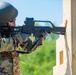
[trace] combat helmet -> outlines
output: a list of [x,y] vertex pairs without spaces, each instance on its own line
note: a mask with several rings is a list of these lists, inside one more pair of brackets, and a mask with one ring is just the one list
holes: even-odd
[[6,2],[0,2],[0,26],[2,23],[2,25],[12,20],[17,17],[18,13],[17,9],[12,5],[10,3]]

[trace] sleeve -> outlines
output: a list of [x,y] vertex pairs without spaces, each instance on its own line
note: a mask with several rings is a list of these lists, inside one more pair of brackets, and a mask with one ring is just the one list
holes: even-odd
[[14,49],[13,43],[13,39],[10,37],[8,38],[1,38],[0,41],[0,52],[9,51],[13,51]]
[[27,41],[22,42],[22,44],[20,45],[24,51],[30,53],[38,48],[40,48],[40,47],[42,44],[44,40],[44,38],[43,37],[39,38],[34,39],[34,41],[33,41],[29,38],[28,37]]
[[19,43],[20,45],[23,41],[23,40],[20,34],[18,34],[12,37],[4,38],[2,38],[0,40],[0,52],[2,52],[7,51],[5,52],[9,51],[13,51],[17,49]]
[[[29,38],[31,36],[28,34],[20,33],[14,36],[21,42],[20,43],[20,45],[19,45],[22,51],[26,52],[30,52],[29,53],[35,50],[40,47],[45,39],[45,37],[44,36],[37,38],[36,38],[33,40]],[[21,40],[22,41],[20,41],[20,40]]]
[[32,40],[28,37],[31,35],[20,33],[17,34],[12,37],[6,38],[4,38],[0,39],[0,52],[7,51],[15,51],[13,50],[20,51],[22,48],[22,51],[29,52],[33,52],[31,51],[37,50],[35,49],[42,45],[44,37],[38,38],[34,38],[36,39]]

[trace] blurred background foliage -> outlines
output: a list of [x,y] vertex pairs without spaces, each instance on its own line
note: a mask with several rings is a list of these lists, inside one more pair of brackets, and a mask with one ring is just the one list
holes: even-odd
[[43,45],[38,48],[33,52],[29,54],[20,55],[20,64],[21,74],[24,75],[53,75],[53,67],[55,66],[56,62],[56,38],[57,36],[56,35],[52,33],[53,34],[49,34],[46,39],[43,43]]

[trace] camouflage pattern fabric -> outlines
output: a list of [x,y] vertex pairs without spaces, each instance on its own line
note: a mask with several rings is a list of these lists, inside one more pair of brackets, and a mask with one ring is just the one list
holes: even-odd
[[23,41],[21,36],[19,35],[21,34],[18,34],[12,37],[6,38],[1,38],[0,41],[0,75],[20,75],[20,69],[19,58],[19,54],[20,53],[16,52],[20,50],[20,46],[23,47],[21,48],[25,50],[24,51],[28,52],[31,48],[32,52],[34,50],[39,46],[42,44],[43,38],[39,38],[41,39],[37,42],[37,40],[36,40],[33,42],[28,38],[25,42]]
[[13,75],[13,69],[12,71],[13,65],[13,60],[11,54],[12,53],[6,52],[0,52],[0,75]]
[[22,41],[22,39],[20,35],[18,34],[16,35],[12,38],[13,37],[5,38],[0,39],[0,75],[20,75],[20,71],[19,58],[19,54],[15,51],[20,49],[18,47],[19,43],[23,42]]
[[23,40],[22,39],[20,35],[21,34],[18,34],[12,37],[6,38],[1,38],[0,41],[0,52],[7,51],[12,51],[17,49],[19,44],[22,43]]
[[19,54],[15,51],[13,52],[1,52],[0,55],[0,75],[20,75],[20,68],[19,65],[20,67],[19,62]]
[[18,53],[15,51],[12,52],[13,62],[13,74],[16,75],[21,75],[20,72],[20,65],[19,60],[20,62],[19,57],[19,53]]

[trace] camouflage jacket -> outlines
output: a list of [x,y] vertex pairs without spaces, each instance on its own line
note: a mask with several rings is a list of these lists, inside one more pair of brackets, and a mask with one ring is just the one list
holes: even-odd
[[18,53],[14,50],[19,50],[19,43],[20,45],[23,41],[21,36],[19,35],[21,34],[18,34],[12,37],[6,38],[0,38],[0,75],[20,75],[20,70],[19,57],[19,53]]
[[21,34],[18,34],[12,37],[4,38],[0,38],[0,52],[7,51],[5,52],[9,51],[18,50],[19,43],[20,45],[23,41],[20,35]]
[[26,50],[27,51],[31,49],[31,50],[35,50],[40,44],[41,46],[42,40],[44,38],[39,39],[41,40],[36,39],[33,43],[29,38],[27,39],[25,40],[27,41],[23,41],[23,39],[20,34],[19,32],[19,34],[12,36],[14,37],[4,38],[0,38],[0,75],[20,75],[20,69],[19,65],[20,67],[19,62],[19,53],[15,51],[19,51],[22,46],[23,50]]

